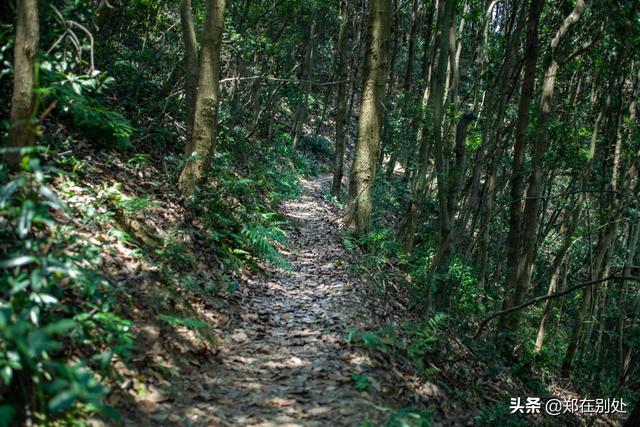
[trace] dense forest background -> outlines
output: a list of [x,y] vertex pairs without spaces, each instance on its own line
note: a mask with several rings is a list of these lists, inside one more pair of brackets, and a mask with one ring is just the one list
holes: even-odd
[[[13,0],[0,3],[0,114],[3,163],[0,168],[0,425],[527,425],[640,425],[640,282],[640,136],[638,118],[640,91],[640,2],[620,0],[378,0],[346,1],[290,0],[157,0]],[[557,416],[513,411],[512,398],[616,399],[627,404],[597,415],[576,409]]]

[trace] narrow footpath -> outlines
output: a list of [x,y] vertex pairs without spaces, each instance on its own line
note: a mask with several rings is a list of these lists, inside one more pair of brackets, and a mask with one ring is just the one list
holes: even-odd
[[392,389],[378,382],[372,377],[366,391],[356,390],[352,374],[361,375],[373,369],[375,364],[365,353],[348,345],[344,339],[350,328],[367,326],[371,314],[365,306],[357,279],[349,272],[337,222],[331,220],[338,214],[321,193],[330,183],[327,175],[301,181],[302,193],[299,198],[285,202],[279,212],[287,218],[288,251],[283,253],[289,268],[277,268],[268,276],[257,275],[243,285],[247,287],[237,318],[225,335],[219,354],[221,362],[216,372],[201,372],[202,377],[192,379],[207,397],[206,402],[190,402],[182,407],[176,401],[173,409],[174,419],[190,419],[189,425],[232,426],[357,426],[367,420],[376,425],[383,424],[390,410],[399,406],[394,403]]

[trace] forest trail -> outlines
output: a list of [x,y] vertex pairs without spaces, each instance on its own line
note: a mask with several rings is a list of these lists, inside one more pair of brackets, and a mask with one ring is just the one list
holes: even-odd
[[358,285],[348,271],[337,223],[331,221],[337,214],[321,192],[330,185],[330,176],[324,175],[301,182],[302,191],[299,198],[285,202],[278,210],[286,217],[289,247],[283,254],[291,270],[277,268],[268,276],[258,275],[242,286],[247,287],[245,296],[238,306],[239,311],[230,325],[220,350],[221,362],[214,372],[200,372],[206,376],[193,379],[192,385],[203,389],[199,391],[206,396],[205,402],[191,403],[173,412],[193,421],[189,425],[252,426],[356,426],[366,419],[378,425],[386,417],[375,405],[394,406],[384,386],[374,383],[365,391],[357,391],[351,375],[372,369],[371,361],[366,355],[344,343],[347,330],[371,318],[357,290]]

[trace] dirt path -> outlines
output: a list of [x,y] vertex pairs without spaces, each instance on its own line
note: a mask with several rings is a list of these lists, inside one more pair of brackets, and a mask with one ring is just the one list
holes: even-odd
[[189,425],[254,426],[356,426],[367,419],[377,425],[386,417],[374,405],[393,406],[385,395],[390,391],[373,379],[367,391],[358,391],[351,376],[374,368],[366,355],[346,345],[344,339],[348,329],[366,322],[368,314],[346,265],[338,227],[329,220],[337,214],[320,193],[329,184],[329,177],[322,176],[311,180],[302,180],[302,197],[284,203],[279,211],[288,218],[289,251],[284,254],[291,270],[277,269],[271,277],[256,277],[246,284],[246,295],[240,305],[240,310],[225,337],[220,354],[222,362],[214,372],[202,372],[193,385],[206,397],[203,402],[190,403],[188,407],[176,408],[174,413],[190,419]]

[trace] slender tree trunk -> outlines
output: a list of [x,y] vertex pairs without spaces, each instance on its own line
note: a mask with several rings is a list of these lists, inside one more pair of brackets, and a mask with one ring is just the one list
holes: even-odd
[[338,51],[337,56],[337,77],[340,82],[338,87],[336,103],[335,124],[335,139],[336,153],[334,169],[334,173],[331,190],[332,195],[339,199],[344,171],[345,132],[347,99],[347,84],[345,81],[348,75],[347,60],[347,44],[349,24],[349,6],[347,0],[341,1],[341,23],[338,38],[337,47]]
[[[474,167],[471,187],[479,185],[479,179],[482,165],[487,154],[495,151],[503,137],[502,127],[508,103],[512,93],[517,84],[517,78],[511,78],[512,84],[508,86],[502,84],[505,80],[509,80],[511,76],[516,76],[520,73],[515,73],[516,66],[517,52],[520,45],[521,33],[525,26],[527,13],[525,4],[519,8],[514,7],[510,21],[515,21],[515,28],[510,33],[510,39],[508,51],[498,74],[487,91],[487,99],[482,113],[485,117],[482,129],[482,148]],[[482,192],[481,213],[481,220],[478,234],[480,239],[478,249],[480,274],[479,275],[479,288],[484,290],[487,277],[490,236],[490,230],[496,187],[496,177],[500,155],[492,157],[485,174],[485,181]],[[488,31],[489,15],[493,9],[492,6],[488,9],[484,32]],[[473,207],[473,200],[470,196],[465,210]],[[497,94],[496,87],[503,88]]]
[[372,192],[374,183],[376,165],[381,138],[382,102],[385,79],[388,69],[389,40],[392,5],[391,0],[370,0],[369,39],[364,72],[365,76],[363,85],[357,137],[349,184],[348,199],[348,214],[347,223],[355,228],[356,233],[360,234],[369,229],[372,204]]
[[[465,151],[465,143],[467,132],[467,128],[471,120],[476,118],[470,114],[466,114],[461,117],[457,126],[456,135],[456,141],[454,149],[455,157],[454,167],[449,169],[448,180],[450,187],[447,197],[447,207],[449,215],[449,221],[452,225],[458,208],[458,196],[461,190],[462,176],[464,174],[466,158]],[[464,218],[461,222],[460,226],[455,229],[451,228],[446,235],[442,235],[439,247],[432,259],[429,270],[431,275],[435,274],[440,267],[445,271],[448,267],[450,259],[452,243],[458,239],[466,226],[466,222],[470,215],[470,211],[464,213]]]
[[[621,285],[621,292],[619,301],[619,305],[621,309],[618,319],[618,345],[619,355],[620,377],[621,379],[626,368],[626,361],[624,343],[624,328],[627,312],[624,310],[626,297],[628,290],[628,285],[625,280]],[[637,223],[630,226],[628,242],[627,243],[627,257],[622,275],[626,276],[631,274],[630,271],[637,253],[638,246],[638,242],[640,238],[640,222]]]
[[[563,264],[573,240],[573,236],[577,228],[582,210],[582,206],[586,199],[586,193],[580,193],[575,203],[575,207],[569,216],[567,223],[563,224],[560,232],[563,236],[563,242],[557,253],[552,266],[552,272],[548,291],[548,295],[556,292],[557,285],[560,274],[561,265]],[[600,126],[606,111],[608,107],[605,106],[598,115],[593,130],[589,152],[589,159],[584,168],[580,182],[579,191],[585,187],[589,178],[592,168],[593,159],[595,155]],[[544,340],[546,326],[550,318],[553,306],[553,299],[550,299],[545,302],[543,313],[538,330],[535,347],[536,353],[541,350]]]
[[428,8],[425,14],[423,45],[422,62],[420,74],[422,82],[422,87],[428,87],[430,71],[432,63],[432,53],[435,48],[431,41],[433,30],[433,23],[436,10],[437,9],[436,2],[429,2]]
[[[612,174],[610,185],[620,189],[620,193],[612,193],[608,207],[607,224],[599,239],[596,249],[596,256],[592,263],[592,277],[599,277],[602,272],[605,255],[610,248],[616,234],[617,226],[616,224],[622,215],[624,210],[624,206],[621,194],[630,189],[633,180],[637,177],[640,166],[640,151],[638,151],[633,159],[630,160],[628,169],[623,173],[617,168],[612,169],[619,175],[614,177]],[[561,369],[561,374],[566,377],[570,373],[583,328],[584,321],[591,310],[592,298],[592,292],[591,287],[585,289],[582,304],[577,316],[576,321],[569,344],[567,348]]]
[[[427,103],[429,91],[427,89],[429,86],[429,79],[432,65],[433,53],[435,50],[434,42],[432,44],[433,24],[437,3],[442,3],[442,0],[437,2],[429,2],[425,15],[423,42],[423,49],[418,93],[423,93],[423,108]],[[422,111],[412,120],[412,125],[416,130],[416,143],[410,143],[407,149],[404,165],[405,169],[402,180],[402,185],[407,185],[410,181],[412,176],[415,171],[415,158],[417,149],[421,144],[421,134],[423,126],[420,122],[422,117]],[[389,177],[393,172],[393,170],[388,173]]]
[[302,100],[297,106],[292,131],[292,144],[295,148],[299,141],[300,135],[308,113],[308,104],[311,91],[311,82],[313,75],[313,67],[315,51],[314,46],[315,20],[313,20],[309,32],[307,44],[305,50],[304,69],[303,69],[301,86]]
[[367,12],[368,0],[362,0],[362,7],[360,11],[354,19],[354,27],[358,27],[355,32],[356,36],[354,41],[352,50],[353,54],[350,68],[354,71],[349,88],[349,101],[347,111],[347,117],[352,117],[356,110],[357,106],[356,97],[358,93],[358,88],[363,89],[359,85],[363,79],[363,66],[366,54],[366,40],[365,40],[367,28]]
[[[413,91],[410,90],[413,77],[416,45],[417,31],[422,4],[419,0],[414,0],[412,8],[411,27],[408,38],[407,57],[407,61],[402,85],[403,97],[401,107],[401,116],[406,117],[408,107],[414,102]],[[402,148],[401,144],[396,143],[393,138],[391,126],[387,124],[388,132],[388,139],[390,146],[390,158],[387,167],[386,175],[389,179],[394,172],[399,154]]]
[[[572,335],[564,357],[561,369],[561,374],[565,377],[569,375],[578,346],[580,337],[582,332],[582,326],[590,311],[593,297],[593,291],[592,286],[585,288],[582,305],[576,318],[576,323],[572,331]],[[592,280],[596,280],[601,277],[601,274],[604,269],[604,260],[615,235],[616,228],[615,224],[609,224],[599,238],[596,248],[596,256],[592,263],[592,271],[591,276]],[[616,218],[618,213],[614,213]]]
[[448,0],[445,4],[444,14],[447,21],[443,22],[442,29],[443,36],[439,48],[439,58],[435,75],[433,77],[434,80],[432,96],[433,101],[431,105],[433,113],[429,119],[432,121],[431,138],[433,142],[433,150],[437,184],[438,184],[438,192],[440,231],[441,236],[447,235],[451,230],[451,220],[448,207],[448,198],[449,184],[447,181],[447,172],[445,166],[445,149],[442,129],[443,115],[445,108],[443,104],[446,83],[447,59],[449,55],[448,48],[450,37],[450,26],[454,19],[455,13],[455,8],[453,4],[449,6],[450,1]]
[[212,152],[212,148],[216,134],[219,99],[220,56],[224,19],[225,0],[208,0],[206,9],[199,61],[199,74],[192,142],[188,147],[188,158],[179,180],[179,185],[184,196],[188,197],[192,195],[196,186],[202,182],[206,175],[206,171]]
[[[503,310],[515,305],[515,285],[518,275],[518,261],[520,256],[521,242],[522,203],[521,198],[523,193],[524,157],[527,144],[527,131],[529,120],[529,113],[533,94],[535,75],[535,68],[538,56],[538,29],[540,17],[545,0],[531,0],[529,7],[529,15],[527,23],[523,78],[521,85],[516,126],[516,136],[512,164],[510,215],[509,222],[509,231],[507,239],[507,274],[505,282],[505,293],[502,305]],[[498,325],[498,345],[502,351],[506,351],[511,345],[508,338],[503,335],[509,332],[510,317],[505,315],[500,318]]]
[[[186,138],[188,142],[192,140],[193,129],[196,103],[196,96],[198,81],[198,58],[197,45],[191,4],[191,0],[181,0],[180,11],[183,39],[185,47],[185,55],[184,59],[185,73],[185,95],[186,117]],[[189,155],[188,147],[191,145],[187,143],[185,147],[185,153]]]
[[482,217],[479,229],[479,246],[478,250],[479,262],[479,274],[478,287],[481,291],[485,291],[488,272],[489,260],[490,234],[491,222],[495,196],[497,165],[498,159],[492,159],[487,170],[483,192],[483,201],[481,213]]
[[[393,134],[394,129],[391,122],[395,116],[397,103],[395,102],[396,92],[397,74],[395,70],[398,57],[398,52],[402,51],[402,37],[403,33],[396,30],[403,23],[399,11],[393,14],[390,39],[390,50],[389,71],[387,74],[387,79],[386,94],[383,101],[383,107],[381,146],[378,158],[378,168],[382,167],[385,152],[389,152],[392,156],[395,149]],[[394,0],[395,4],[399,1]],[[394,4],[394,11],[396,5]]]
[[[513,285],[514,289],[511,303],[516,306],[522,303],[529,288],[535,256],[539,223],[538,212],[543,187],[543,170],[542,159],[548,148],[547,126],[552,112],[555,82],[560,66],[557,54],[558,47],[571,26],[577,22],[583,14],[586,8],[585,0],[578,0],[573,10],[565,19],[552,40],[550,45],[551,55],[545,73],[542,89],[540,111],[536,125],[536,131],[531,162],[534,171],[530,174],[522,218],[523,223],[519,235],[514,237],[520,241],[517,258],[515,281]],[[513,335],[518,331],[522,311],[514,311],[506,320],[506,334]],[[508,353],[513,349],[504,348]],[[512,193],[512,196],[521,197]]]
[[416,36],[418,27],[419,17],[422,5],[422,2],[418,0],[414,0],[412,8],[411,27],[409,35],[409,39],[407,57],[407,62],[402,87],[405,94],[405,98],[409,98],[409,92],[411,88],[411,84],[413,79],[413,74],[415,58]]
[[36,91],[38,84],[36,69],[36,62],[39,52],[39,33],[38,0],[17,0],[17,13],[16,32],[14,48],[14,79],[11,103],[9,136],[6,145],[10,149],[5,156],[7,163],[14,168],[22,159],[20,149],[34,145],[36,138],[36,117],[37,104]]
[[439,32],[437,36],[438,59],[435,73],[432,77],[430,90],[423,95],[423,107],[426,107],[428,117],[423,118],[423,123],[428,123],[422,130],[418,132],[420,144],[418,163],[418,169],[413,181],[411,198],[405,220],[400,231],[400,235],[406,250],[410,250],[413,246],[414,242],[416,225],[420,215],[419,207],[425,191],[427,180],[427,171],[429,164],[430,140],[432,141],[436,157],[436,168],[438,176],[438,185],[442,184],[445,188],[439,188],[441,211],[441,228],[447,228],[442,224],[449,220],[446,203],[446,197],[442,199],[446,192],[446,184],[444,180],[444,162],[442,126],[443,114],[443,105],[449,49],[450,26],[455,12],[455,0],[445,0],[438,22]]

